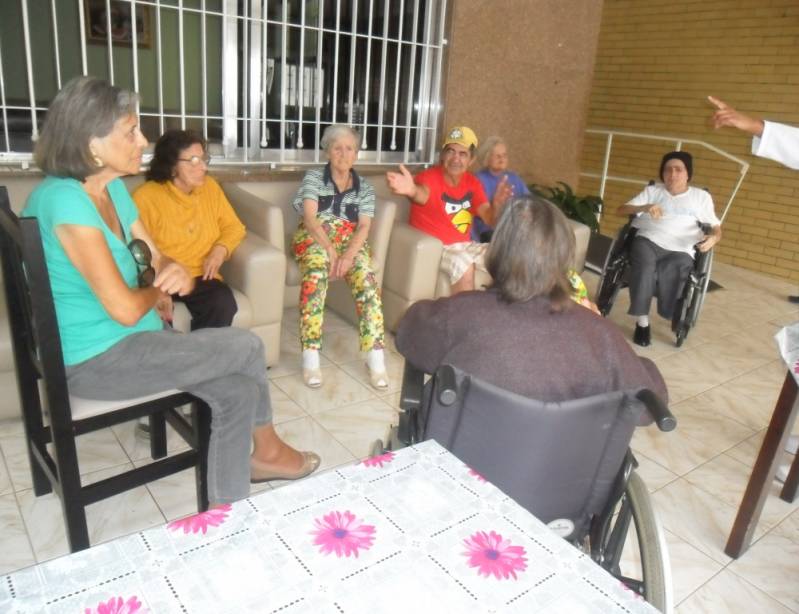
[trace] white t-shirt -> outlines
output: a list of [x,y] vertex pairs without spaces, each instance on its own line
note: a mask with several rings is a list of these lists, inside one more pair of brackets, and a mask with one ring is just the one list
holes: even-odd
[[662,218],[655,220],[647,213],[639,213],[633,223],[634,227],[638,228],[638,236],[643,236],[664,249],[671,251],[681,251],[693,257],[695,244],[703,240],[704,236],[697,224],[698,221],[716,226],[721,224],[715,213],[713,202],[707,191],[689,186],[687,191],[677,195],[671,195],[661,183],[653,186],[648,186],[627,204],[634,206],[641,206],[649,204],[657,204],[662,212]]

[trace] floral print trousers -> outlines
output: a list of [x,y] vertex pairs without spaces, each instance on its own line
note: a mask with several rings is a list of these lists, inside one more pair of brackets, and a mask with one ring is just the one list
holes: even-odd
[[[321,349],[322,328],[329,273],[329,259],[325,249],[315,241],[301,223],[293,238],[293,250],[300,269],[302,280],[300,295],[300,336],[303,349]],[[360,351],[384,348],[384,323],[380,293],[372,267],[370,250],[366,242],[356,255],[352,266],[344,278],[352,291],[359,322]],[[320,224],[340,256],[344,253],[355,230],[356,224],[341,219],[323,219]]]

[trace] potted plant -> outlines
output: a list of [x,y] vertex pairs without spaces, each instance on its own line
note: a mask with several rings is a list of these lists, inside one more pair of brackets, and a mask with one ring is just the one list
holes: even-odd
[[601,197],[593,195],[583,196],[578,196],[568,184],[559,181],[555,186],[549,187],[532,184],[528,186],[531,192],[549,200],[559,207],[567,217],[588,226],[594,233],[600,229],[597,215],[600,211],[603,203]]

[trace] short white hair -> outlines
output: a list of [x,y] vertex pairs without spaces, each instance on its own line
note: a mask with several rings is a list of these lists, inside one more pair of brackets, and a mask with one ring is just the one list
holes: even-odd
[[349,136],[353,138],[356,144],[356,149],[360,151],[361,143],[361,137],[360,133],[349,125],[341,124],[333,124],[326,128],[321,139],[320,144],[321,149],[327,153],[334,143],[344,136]]
[[480,146],[476,154],[476,158],[479,166],[483,168],[487,167],[488,160],[496,146],[502,144],[507,145],[503,138],[497,136],[488,136]]

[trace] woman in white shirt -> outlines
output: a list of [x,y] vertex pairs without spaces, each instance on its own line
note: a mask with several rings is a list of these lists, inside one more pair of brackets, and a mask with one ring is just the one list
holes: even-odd
[[[663,156],[660,167],[660,177],[663,183],[649,186],[618,210],[618,214],[638,216],[632,225],[638,229],[631,247],[631,269],[629,285],[631,303],[627,313],[637,318],[633,342],[645,347],[651,344],[649,313],[652,298],[656,295],[658,315],[671,320],[683,282],[693,266],[695,245],[702,253],[711,249],[721,238],[720,222],[715,213],[712,200],[708,192],[688,185],[693,173],[693,158],[688,152],[674,151]],[[706,237],[697,222],[712,226]]]

